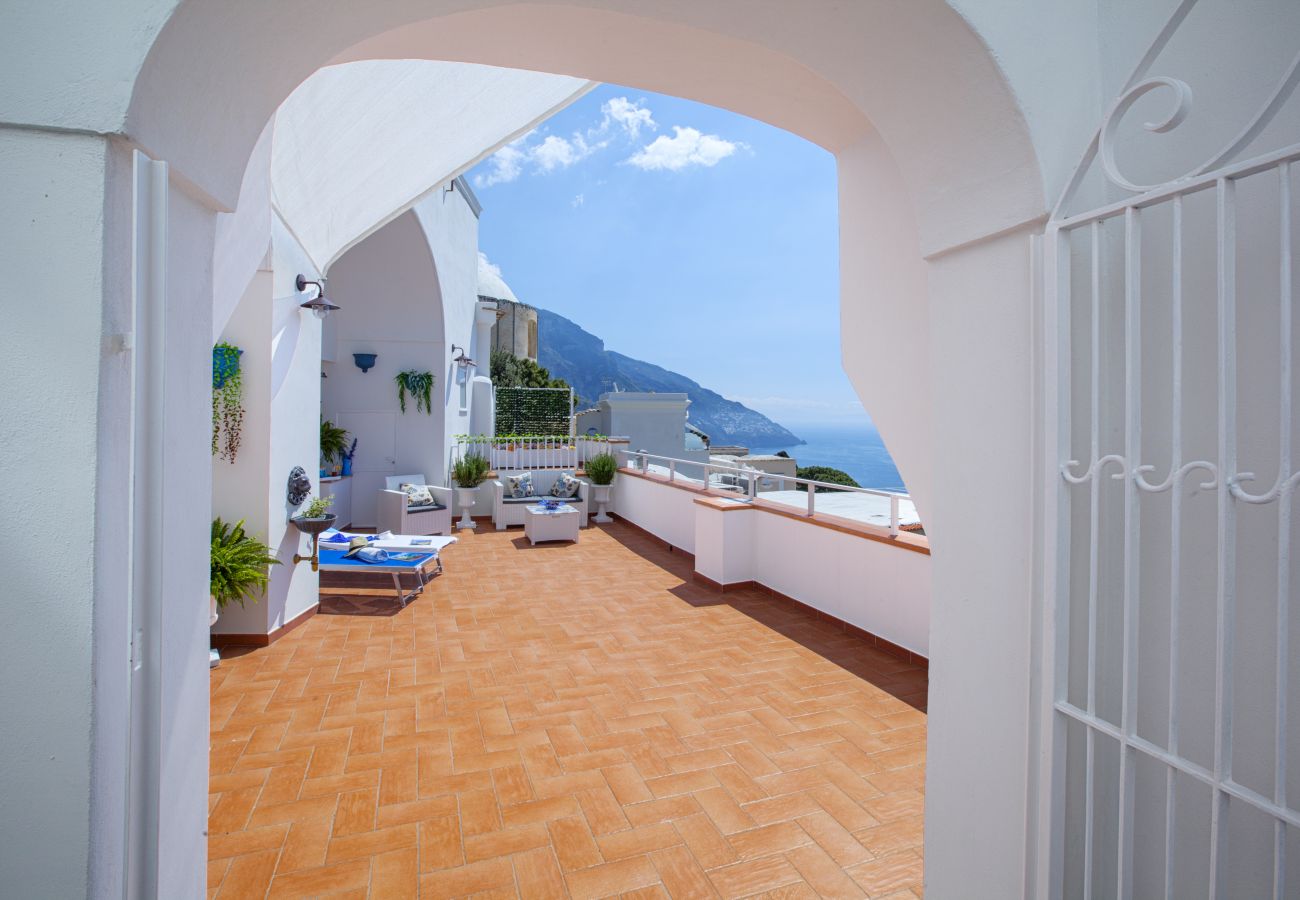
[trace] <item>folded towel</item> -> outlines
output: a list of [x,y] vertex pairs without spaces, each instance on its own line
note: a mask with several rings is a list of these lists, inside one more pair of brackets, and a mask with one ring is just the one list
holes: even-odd
[[381,548],[367,547],[358,551],[355,555],[356,558],[368,563],[381,563],[389,560],[389,553]]

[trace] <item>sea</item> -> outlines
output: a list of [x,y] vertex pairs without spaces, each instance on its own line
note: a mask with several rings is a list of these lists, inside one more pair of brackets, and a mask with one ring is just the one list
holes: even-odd
[[786,426],[807,443],[794,445],[750,445],[750,453],[773,454],[783,449],[802,466],[822,465],[845,471],[863,487],[894,491],[906,491],[906,487],[875,426],[868,422],[838,425]]

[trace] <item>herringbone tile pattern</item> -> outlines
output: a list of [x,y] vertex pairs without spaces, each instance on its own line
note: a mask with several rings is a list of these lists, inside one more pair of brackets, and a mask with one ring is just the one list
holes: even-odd
[[447,572],[407,609],[394,616],[317,616],[272,646],[224,661],[212,674],[209,886],[214,897],[609,897],[911,897],[921,893],[925,674],[757,591],[717,594],[691,584],[689,561],[619,524],[583,532],[579,544],[530,547],[518,532],[468,534],[446,554]]

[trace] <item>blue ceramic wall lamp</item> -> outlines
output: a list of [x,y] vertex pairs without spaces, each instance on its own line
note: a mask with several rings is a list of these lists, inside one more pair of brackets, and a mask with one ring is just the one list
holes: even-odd
[[377,359],[377,354],[373,353],[353,353],[355,365],[364,373],[374,366]]

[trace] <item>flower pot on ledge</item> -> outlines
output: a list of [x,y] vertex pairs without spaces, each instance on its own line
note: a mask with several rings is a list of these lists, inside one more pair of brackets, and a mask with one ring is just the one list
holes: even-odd
[[457,500],[462,509],[462,517],[457,523],[458,529],[472,529],[476,527],[471,515],[471,510],[476,501],[478,489],[474,487],[458,487],[456,489]]
[[597,506],[597,513],[593,520],[598,523],[608,523],[613,521],[606,511],[606,507],[611,500],[612,484],[602,485],[592,484],[592,493],[593,499]]
[[314,518],[309,518],[302,516],[291,517],[290,521],[303,533],[313,537],[313,540],[318,535],[333,526],[337,519],[337,515],[330,514],[324,517]]
[[318,535],[333,526],[337,518],[336,514],[330,514],[324,517],[312,518],[301,516],[294,517],[289,520],[302,533],[309,535],[311,539],[312,547],[310,556],[294,555],[293,560],[295,565],[300,562],[306,561],[310,562],[312,571],[318,571],[319,560],[318,551]]

